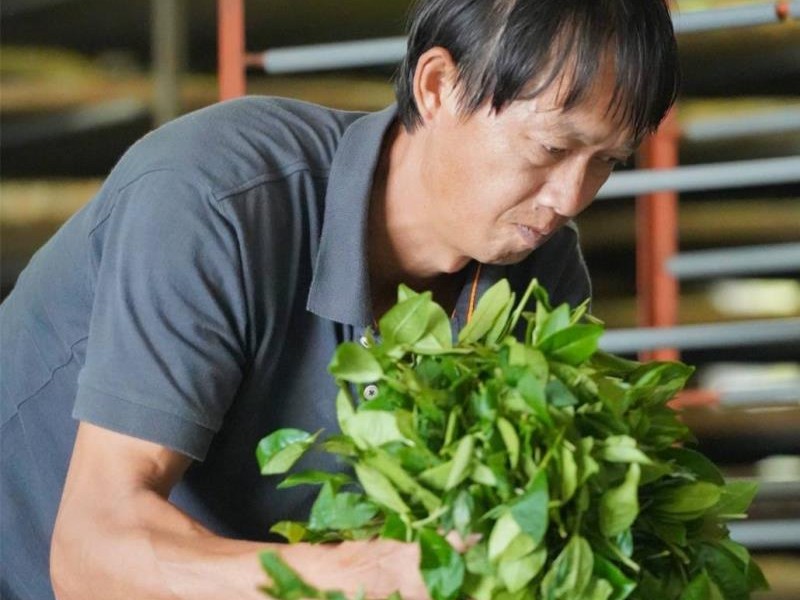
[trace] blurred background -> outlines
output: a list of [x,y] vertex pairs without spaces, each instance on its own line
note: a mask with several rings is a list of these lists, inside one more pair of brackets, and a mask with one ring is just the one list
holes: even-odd
[[[132,0],[115,3],[98,0],[3,0],[0,17],[0,294],[5,297],[32,254],[69,216],[92,197],[104,177],[128,146],[159,123],[217,101],[217,6],[214,0]],[[760,598],[800,598],[800,523],[800,350],[796,335],[788,341],[756,343],[745,335],[734,344],[684,349],[681,359],[698,367],[693,386],[700,392],[684,404],[684,418],[698,436],[700,449],[721,465],[730,477],[758,478],[763,482],[748,524],[734,531],[756,554],[774,588]],[[800,156],[800,14],[793,20],[679,35],[684,84],[676,114],[679,164],[690,165]],[[711,255],[721,268],[681,278],[677,323],[685,325],[772,319],[796,330],[800,310],[800,182],[790,182],[681,193],[678,217],[679,252],[757,248],[780,244],[784,251],[778,268],[725,270],[725,255]],[[248,0],[245,5],[247,51],[402,35],[409,0]],[[594,283],[594,313],[613,330],[637,326],[636,235],[635,199],[598,200],[580,219],[583,245]],[[391,65],[278,75],[251,68],[247,74],[247,93],[287,96],[347,109],[376,111],[394,100],[390,80],[395,67]],[[765,2],[679,1],[680,14],[732,6],[761,5]]]

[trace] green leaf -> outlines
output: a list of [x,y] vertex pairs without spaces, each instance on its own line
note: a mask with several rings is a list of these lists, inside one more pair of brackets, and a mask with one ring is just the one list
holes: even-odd
[[398,287],[398,304],[404,301],[419,295],[419,293],[414,290],[406,285],[402,283]]
[[678,362],[653,362],[642,365],[629,375],[629,383],[633,384],[632,396],[639,399],[646,406],[657,406],[662,405],[674,397],[677,392],[682,388],[695,369]]
[[355,413],[353,406],[352,400],[349,393],[344,387],[340,387],[336,399],[336,411],[338,424],[344,436],[349,436],[349,424],[350,420]]
[[487,290],[481,297],[471,319],[459,334],[458,339],[459,343],[474,343],[479,341],[490,331],[497,320],[505,311],[512,293],[507,279],[501,279]]
[[449,479],[450,473],[453,467],[453,461],[450,460],[422,471],[418,476],[423,483],[439,490],[444,491]]
[[533,278],[529,283],[527,288],[510,318],[508,326],[509,326],[509,331],[513,333],[520,318],[531,296],[539,285],[537,279]]
[[452,332],[450,320],[443,308],[434,302],[430,302],[427,307],[425,331],[420,339],[412,344],[412,351],[422,354],[436,353],[452,349]]
[[541,570],[545,563],[547,556],[546,549],[542,546],[521,558],[504,560],[498,564],[498,576],[509,592],[513,593],[522,589],[530,583]]
[[279,489],[284,489],[302,485],[321,485],[327,482],[331,483],[335,491],[352,480],[350,477],[342,473],[331,473],[315,470],[308,470],[300,473],[292,474],[286,477],[277,487]]
[[408,442],[399,429],[396,415],[390,412],[384,411],[371,410],[357,412],[348,419],[347,433],[360,449],[375,448],[391,442]]
[[[532,553],[537,547],[532,538],[526,534],[520,531],[512,540],[498,558],[496,562],[501,563],[508,561],[514,561]],[[538,547],[544,549],[544,544],[539,544]]]
[[331,374],[338,379],[356,383],[370,383],[380,379],[383,375],[383,370],[379,362],[372,355],[369,350],[354,342],[344,342],[338,346],[328,369]]
[[560,454],[560,469],[561,487],[560,491],[561,495],[561,501],[565,503],[571,499],[577,489],[578,481],[577,465],[572,451],[562,444]]
[[640,466],[636,463],[632,463],[628,468],[624,481],[620,486],[606,490],[600,500],[600,530],[605,537],[615,537],[630,527],[638,515],[639,510],[638,495],[638,488],[640,472]]
[[296,543],[302,541],[306,535],[307,529],[302,523],[291,521],[281,521],[274,524],[269,530],[271,532],[280,535],[286,539],[288,543]]
[[[548,395],[552,393],[551,386],[529,372],[521,377],[517,384],[517,388],[525,403],[531,409],[538,420],[549,427],[552,427],[552,419],[547,408],[547,403]],[[574,396],[559,382],[563,390],[574,400]],[[551,397],[551,402],[555,399]]]
[[726,484],[720,490],[720,495],[719,500],[713,508],[713,512],[723,518],[741,517],[745,515],[758,490],[758,483],[753,481],[734,481]]
[[539,321],[535,334],[537,342],[539,346],[547,339],[556,333],[570,326],[570,307],[566,304],[562,304],[552,311],[542,311],[542,317]]
[[276,431],[265,437],[259,443],[256,450],[256,456],[262,475],[278,474],[287,472],[296,461],[300,459],[303,455],[313,444],[320,432],[312,435],[302,430],[290,428],[285,428]]
[[458,533],[465,539],[471,531],[472,516],[475,508],[474,500],[467,490],[463,490],[458,493],[453,504],[452,514],[453,524]]
[[608,437],[604,440],[600,455],[602,459],[610,462],[629,463],[652,464],[651,459],[644,454],[641,450],[637,448],[637,443],[635,439],[626,435],[617,435]]
[[612,378],[604,376],[595,376],[594,381],[597,387],[597,394],[604,405],[617,419],[621,419],[623,413],[627,410],[629,405],[628,386],[622,382]]
[[760,591],[769,590],[770,586],[759,565],[751,558],[747,562],[746,573],[749,590],[752,591]]
[[510,468],[515,469],[519,460],[520,445],[519,438],[513,425],[506,419],[502,417],[498,417],[496,425],[508,452],[508,457]]
[[510,337],[506,343],[509,349],[508,359],[509,365],[525,367],[527,371],[536,378],[544,382],[547,380],[549,369],[547,361],[542,352],[535,348],[523,344],[511,338]]
[[465,569],[463,559],[449,543],[434,531],[426,528],[420,531],[419,540],[421,554],[420,569],[425,584],[433,600],[451,600],[457,597],[464,579]]
[[733,555],[722,548],[709,544],[702,544],[698,556],[701,565],[705,567],[712,581],[719,589],[725,600],[747,600],[750,596],[746,573],[741,564]]
[[597,350],[598,342],[603,332],[603,328],[598,325],[578,324],[559,331],[548,337],[539,344],[539,348],[552,359],[571,365],[578,365],[585,361]]
[[512,293],[501,312],[497,316],[491,328],[484,337],[484,343],[489,344],[494,344],[503,340],[509,332],[509,322],[511,313],[514,307],[515,299],[515,295]]
[[[495,571],[488,558],[487,541],[481,540],[467,550],[464,556],[465,562],[465,568],[468,573],[479,575],[492,575]],[[468,592],[472,588],[466,579],[464,592]]]
[[679,520],[690,520],[698,517],[717,503],[721,497],[720,488],[713,484],[701,481],[682,485],[674,486],[659,490],[654,494],[652,508],[655,513]]
[[651,520],[650,525],[657,536],[668,544],[676,546],[682,546],[686,545],[687,539],[687,534],[686,525],[680,522],[661,520]]
[[593,571],[594,575],[608,581],[612,588],[612,592],[610,596],[610,600],[623,600],[629,596],[636,589],[636,582],[628,577],[613,563],[607,560],[595,552]]
[[392,539],[400,541],[408,541],[408,529],[406,524],[398,514],[390,511],[387,516],[380,534],[380,537],[384,539]]
[[427,328],[429,317],[429,305],[432,301],[430,291],[410,297],[396,305],[384,314],[379,323],[379,327],[384,343],[389,346],[401,344],[413,344],[421,339]]
[[363,464],[375,469],[388,478],[390,482],[402,492],[411,496],[425,506],[426,510],[432,512],[441,506],[441,499],[436,495],[422,486],[415,478],[408,474],[399,462],[387,453],[377,449],[370,455],[364,458]]
[[361,495],[349,492],[343,492],[335,493],[330,483],[325,483],[311,509],[308,525],[309,530],[320,531],[329,529],[342,530],[354,529],[364,526],[377,514],[377,508],[373,503],[365,501]]
[[581,486],[589,480],[593,476],[599,472],[599,465],[592,456],[592,450],[594,446],[594,438],[590,437],[582,437],[577,446],[579,471],[578,485]]
[[554,561],[542,581],[541,587],[542,597],[545,600],[571,599],[579,597],[587,586],[592,576],[593,566],[593,554],[587,541],[579,535],[573,535],[564,548]]
[[547,384],[545,389],[548,402],[553,406],[557,408],[562,408],[570,406],[574,406],[579,403],[578,399],[560,379],[552,378]]
[[488,546],[488,557],[490,561],[494,561],[500,558],[500,557],[519,534],[522,533],[522,529],[510,511],[506,511],[498,518],[493,527],[489,537]]
[[345,435],[333,435],[328,438],[319,444],[321,449],[329,453],[347,457],[352,457],[356,456],[356,447],[351,438]]
[[704,569],[691,580],[682,593],[679,600],[708,600],[711,598],[712,594],[711,588],[712,584],[706,571]]
[[261,565],[273,584],[262,588],[270,597],[286,600],[314,599],[321,597],[321,592],[304,581],[273,551],[266,551],[259,554]]
[[529,535],[537,545],[543,538],[549,524],[548,511],[549,496],[547,475],[544,470],[539,470],[523,495],[510,505],[511,513],[522,531]]
[[367,495],[373,500],[386,507],[400,514],[405,514],[410,512],[409,508],[399,495],[390,481],[378,471],[363,464],[356,464],[355,467],[356,474]]
[[610,583],[603,579],[592,578],[587,585],[580,597],[580,600],[608,600],[612,597],[614,590]]
[[548,313],[552,311],[552,307],[549,300],[549,295],[547,290],[543,286],[535,285],[533,290],[533,294],[537,301],[537,306],[535,310],[543,312]]
[[472,460],[474,445],[474,437],[470,435],[466,435],[460,440],[453,458],[452,465],[444,489],[449,490],[453,488],[463,481],[469,474],[469,468]]
[[599,349],[591,358],[590,363],[592,367],[608,376],[624,378],[632,373],[641,366],[641,363],[616,356]]
[[674,461],[677,466],[690,472],[699,480],[706,481],[721,486],[725,484],[724,479],[719,469],[715,466],[713,462],[699,452],[687,448],[679,447],[672,447],[663,450],[660,456],[665,459]]

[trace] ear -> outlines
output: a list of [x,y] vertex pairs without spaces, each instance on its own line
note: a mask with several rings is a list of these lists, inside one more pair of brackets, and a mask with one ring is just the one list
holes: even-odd
[[423,53],[418,60],[414,74],[413,89],[415,102],[422,119],[423,125],[433,121],[444,110],[451,115],[457,115],[457,99],[456,90],[457,68],[449,51],[444,48],[436,46]]

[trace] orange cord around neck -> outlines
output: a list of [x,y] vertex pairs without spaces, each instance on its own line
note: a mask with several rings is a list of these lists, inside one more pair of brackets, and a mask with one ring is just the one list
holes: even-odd
[[479,282],[482,264],[478,262],[473,279],[471,288],[467,313],[466,322],[469,323],[473,315],[477,298],[478,286],[478,282]]

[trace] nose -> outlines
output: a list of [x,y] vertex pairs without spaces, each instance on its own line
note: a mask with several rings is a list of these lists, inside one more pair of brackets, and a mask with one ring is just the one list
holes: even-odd
[[576,163],[571,165],[561,165],[565,168],[553,170],[537,196],[537,205],[549,208],[558,215],[567,218],[574,218],[583,211],[591,201],[593,196],[586,186],[587,165]]

